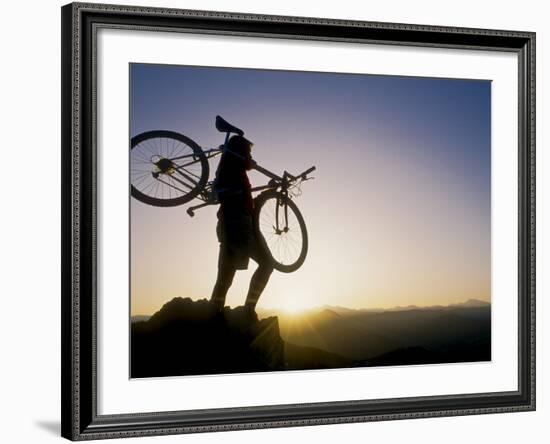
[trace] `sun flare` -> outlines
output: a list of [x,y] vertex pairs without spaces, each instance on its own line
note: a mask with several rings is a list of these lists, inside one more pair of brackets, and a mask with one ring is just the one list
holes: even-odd
[[283,311],[289,314],[298,314],[303,312],[309,309],[311,309],[311,306],[298,299],[291,299],[286,301],[285,301],[281,311]]

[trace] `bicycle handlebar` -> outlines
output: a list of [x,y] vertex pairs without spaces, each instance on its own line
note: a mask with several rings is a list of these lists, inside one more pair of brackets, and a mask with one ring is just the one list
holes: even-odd
[[315,168],[317,167],[313,166],[312,167],[305,171],[295,176],[291,174],[286,171],[285,170],[284,175],[288,177],[293,180],[297,180],[300,179],[304,180],[308,177],[306,176],[317,169]]
[[316,170],[316,168],[317,167],[313,166],[312,167],[300,174],[298,177],[304,178],[309,174]]

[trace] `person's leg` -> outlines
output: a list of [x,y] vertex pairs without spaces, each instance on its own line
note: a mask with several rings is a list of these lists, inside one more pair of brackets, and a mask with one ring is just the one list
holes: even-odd
[[255,248],[250,256],[258,263],[258,267],[254,273],[251,279],[249,288],[245,303],[245,307],[252,310],[255,310],[256,305],[262,293],[265,288],[274,269],[269,260],[263,255],[258,253],[258,248]]
[[212,295],[210,300],[221,310],[223,309],[227,293],[233,281],[236,270],[232,263],[227,259],[223,245],[220,245],[220,248],[218,264],[218,270],[216,282],[213,289]]

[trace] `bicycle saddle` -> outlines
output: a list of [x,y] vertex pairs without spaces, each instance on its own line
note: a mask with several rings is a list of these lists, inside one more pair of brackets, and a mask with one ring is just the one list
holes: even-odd
[[217,115],[216,117],[215,124],[217,130],[221,132],[232,133],[234,133],[240,136],[244,136],[244,131],[232,125],[221,117],[222,116]]

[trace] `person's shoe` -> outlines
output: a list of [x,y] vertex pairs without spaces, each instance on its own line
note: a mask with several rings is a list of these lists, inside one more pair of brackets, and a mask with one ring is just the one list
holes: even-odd
[[255,322],[258,321],[258,317],[254,306],[246,304],[245,304],[243,308],[244,308],[245,318],[251,322]]
[[213,300],[211,299],[210,301],[212,305],[213,310],[212,314],[214,318],[222,318],[224,314],[224,308],[225,310],[224,302]]

